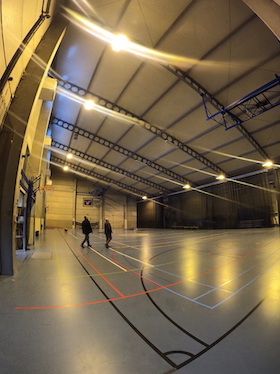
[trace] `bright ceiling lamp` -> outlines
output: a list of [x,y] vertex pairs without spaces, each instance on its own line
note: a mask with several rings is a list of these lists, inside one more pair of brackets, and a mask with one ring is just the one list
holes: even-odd
[[70,153],[67,154],[67,159],[70,159],[74,156]]
[[125,35],[119,34],[121,35],[114,36],[111,42],[112,48],[114,51],[119,52],[121,50],[126,49],[127,45],[128,45],[128,41]]
[[266,161],[266,162],[262,164],[263,167],[268,168],[273,166],[273,162],[269,160]]
[[89,110],[93,109],[95,105],[94,101],[90,100],[86,101],[85,100],[84,105],[85,109]]
[[142,198],[143,200],[147,200],[147,196],[143,196]]
[[185,184],[183,187],[183,189],[190,189],[191,188],[190,184]]
[[225,179],[225,175],[221,174],[217,176],[216,179],[219,180],[224,180]]
[[63,169],[65,171],[67,171],[69,169],[68,166],[64,166]]

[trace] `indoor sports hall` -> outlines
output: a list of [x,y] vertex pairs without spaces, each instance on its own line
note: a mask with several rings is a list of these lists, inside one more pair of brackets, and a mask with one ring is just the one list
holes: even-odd
[[180,373],[279,373],[279,278],[280,274],[279,251],[280,245],[279,228],[240,230],[170,230],[148,229],[136,231],[115,230],[110,248],[106,249],[104,233],[94,229],[90,235],[91,247],[81,248],[80,243],[83,236],[80,230],[48,229],[40,236],[31,251],[18,251],[19,270],[14,277],[2,277],[0,291],[2,303],[1,312],[2,337],[1,342],[1,373],[21,372],[26,373],[143,373],[147,374]]
[[279,224],[280,202],[280,0],[0,0],[0,374],[280,374],[280,233]]

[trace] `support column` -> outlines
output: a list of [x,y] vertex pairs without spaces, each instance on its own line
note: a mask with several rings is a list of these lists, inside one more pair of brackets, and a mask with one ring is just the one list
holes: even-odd
[[45,78],[56,52],[63,37],[64,30],[67,24],[66,20],[61,17],[52,23],[35,52],[37,56],[45,65],[42,64],[38,65],[35,60],[31,60],[28,65],[22,79],[19,84],[7,115],[3,122],[3,127],[0,138],[0,168],[1,172],[0,185],[0,250],[1,266],[0,273],[6,275],[12,275],[16,270],[16,263],[15,259],[16,247],[16,230],[15,221],[17,213],[17,202],[19,198],[19,184],[21,173],[22,155],[32,137],[30,129],[37,122],[40,109],[41,101],[39,101],[39,95]]
[[101,201],[99,211],[99,229],[103,229],[104,223],[104,195],[101,197]]
[[124,212],[124,228],[126,231],[128,227],[128,223],[127,220],[128,222],[127,216],[128,218],[128,198],[129,197],[125,196]]
[[72,218],[73,216],[72,221],[72,229],[76,229],[76,217],[77,201],[77,178],[75,178],[75,184],[73,194],[73,211]]

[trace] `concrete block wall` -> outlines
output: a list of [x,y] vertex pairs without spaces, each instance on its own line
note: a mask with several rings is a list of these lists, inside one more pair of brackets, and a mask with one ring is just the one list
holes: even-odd
[[75,201],[73,197],[75,193],[75,180],[67,175],[67,173],[61,173],[61,175],[56,175],[51,188],[45,191],[46,195],[46,227],[59,227],[70,228],[72,227],[72,223],[74,207],[74,201]]
[[[103,196],[99,196],[94,192],[101,186],[97,183],[79,179],[73,174],[54,168],[52,171],[52,185],[51,189],[45,190],[46,212],[46,227],[55,227],[72,228],[74,222],[81,223],[85,215],[93,223],[99,222],[99,228],[103,229],[104,219],[107,218],[110,220],[113,229],[133,229],[137,227],[136,219],[137,217],[136,198],[121,193],[110,188],[106,188]],[[84,205],[84,199],[92,201],[92,205]]]

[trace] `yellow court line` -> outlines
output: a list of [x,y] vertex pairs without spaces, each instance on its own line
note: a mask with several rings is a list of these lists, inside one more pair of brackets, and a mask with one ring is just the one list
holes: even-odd
[[[101,275],[105,276],[119,274],[123,274],[124,271],[117,271],[115,272],[110,272],[102,273],[98,274],[98,273],[93,274],[89,274],[72,276],[62,276],[59,278],[64,279],[81,278],[96,277],[100,277]],[[56,277],[48,277],[45,279],[56,279]],[[140,268],[136,269],[132,269],[135,270],[139,270]]]
[[61,267],[58,254],[57,247],[57,243],[58,242],[54,241],[54,248],[56,261],[59,277],[59,278],[63,278],[62,271],[61,272]]

